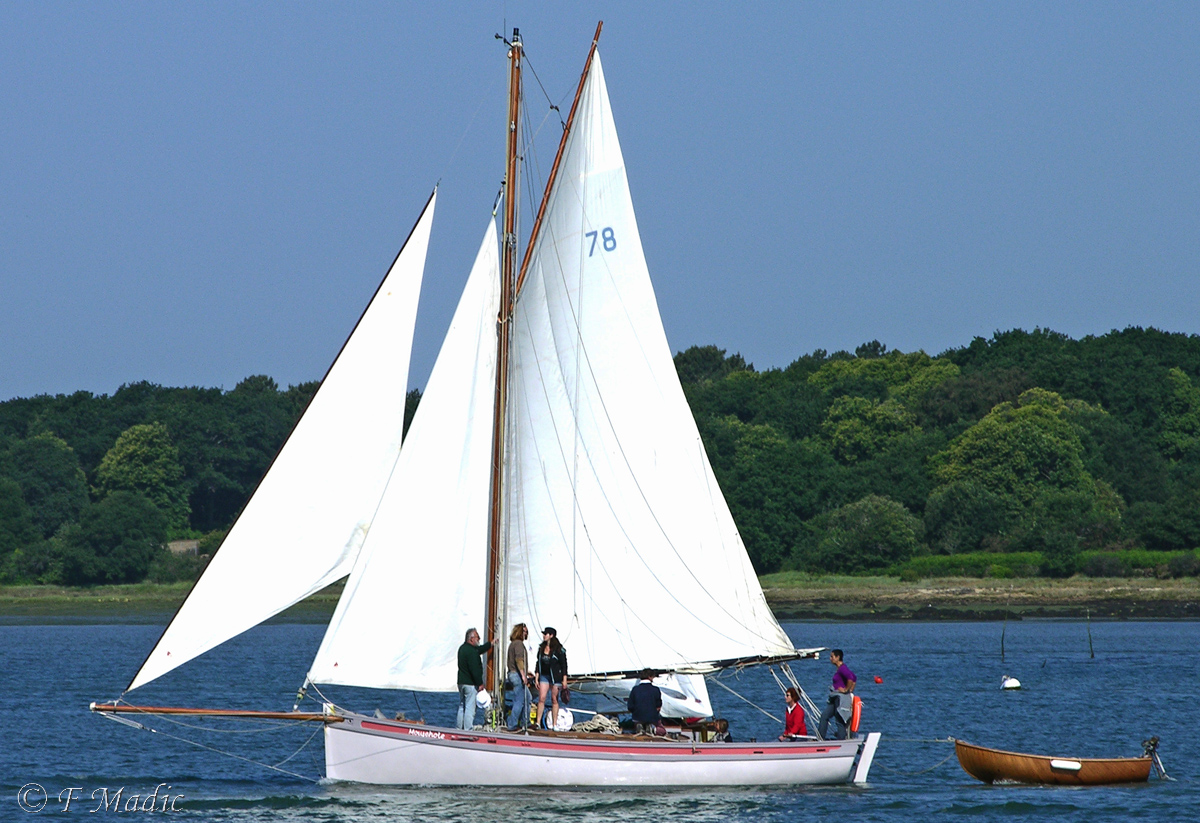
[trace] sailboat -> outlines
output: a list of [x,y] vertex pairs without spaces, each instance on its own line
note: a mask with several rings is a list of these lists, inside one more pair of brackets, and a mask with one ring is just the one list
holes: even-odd
[[[329,685],[456,692],[456,652],[467,626],[481,626],[484,637],[504,640],[516,623],[558,626],[574,682],[611,685],[646,670],[695,677],[734,666],[791,661],[816,654],[795,648],[769,608],[710,464],[675,370],[645,260],[599,54],[597,28],[523,257],[517,261],[516,193],[523,45],[515,28],[509,44],[508,140],[501,234],[492,216],[408,434],[400,444],[413,320],[436,198],[436,189],[391,269],[285,445],[212,561],[125,691],[133,691],[348,574],[344,589],[300,692]],[[322,721],[327,778],[376,784],[596,786],[767,785],[865,781],[880,737],[726,743],[585,733],[511,732],[495,726],[465,730],[359,714],[323,700],[321,712],[214,712]],[[106,713],[169,711],[130,704],[123,698],[91,708]],[[503,673],[491,663],[487,663],[488,690],[499,698]]]

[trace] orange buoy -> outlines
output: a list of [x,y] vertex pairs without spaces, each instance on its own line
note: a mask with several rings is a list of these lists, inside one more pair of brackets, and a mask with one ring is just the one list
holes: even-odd
[[862,709],[862,700],[854,694],[852,704],[852,713],[849,728],[852,733],[856,733],[858,731],[861,719]]
[[884,679],[880,676],[875,676],[873,681],[877,684],[882,684]]

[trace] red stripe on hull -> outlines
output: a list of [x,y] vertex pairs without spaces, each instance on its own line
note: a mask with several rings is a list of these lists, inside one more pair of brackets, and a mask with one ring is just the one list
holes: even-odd
[[763,745],[745,745],[722,743],[705,744],[701,743],[655,741],[646,743],[621,745],[618,738],[583,742],[569,739],[546,739],[521,735],[503,735],[460,733],[433,728],[386,724],[363,719],[360,724],[363,729],[391,734],[417,737],[428,740],[443,740],[451,742],[482,743],[523,750],[536,749],[559,751],[594,751],[600,749],[607,753],[650,755],[658,754],[676,756],[682,753],[716,756],[740,756],[769,753],[773,755],[813,755],[831,752],[838,748],[811,744],[800,746],[771,743]]

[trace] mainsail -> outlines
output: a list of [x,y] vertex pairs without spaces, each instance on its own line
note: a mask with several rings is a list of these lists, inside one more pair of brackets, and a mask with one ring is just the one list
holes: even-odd
[[576,123],[568,141],[515,310],[505,490],[507,540],[506,623],[553,624],[569,653],[572,675],[635,671],[642,666],[665,670],[702,670],[713,661],[792,654],[793,646],[771,613],[713,473],[676,373],[647,269],[598,52],[582,92]]
[[[504,626],[499,641],[516,622],[556,626],[569,649],[572,674],[628,672],[644,667],[702,672],[714,661],[793,654],[794,649],[770,611],[712,471],[676,374],[643,254],[598,55],[591,67],[516,310],[506,426]],[[315,683],[452,691],[456,686],[456,650],[467,627],[483,627],[493,390],[498,302],[497,238],[489,227],[370,537],[363,548],[308,677]]]
[[305,412],[218,551],[127,689],[137,688],[265,620],[348,574],[368,532],[400,451],[412,337],[436,197],[435,191],[410,235]]
[[491,221],[406,439],[394,477],[309,672],[312,682],[422,690],[453,690],[456,686],[456,652],[467,626],[482,627],[495,370],[499,264],[497,231]]

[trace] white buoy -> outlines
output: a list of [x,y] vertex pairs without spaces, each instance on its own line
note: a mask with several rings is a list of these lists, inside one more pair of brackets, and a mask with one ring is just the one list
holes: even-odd
[[1021,688],[1021,682],[1015,678],[1005,674],[1002,679],[1001,688],[1004,690],[1016,690]]

